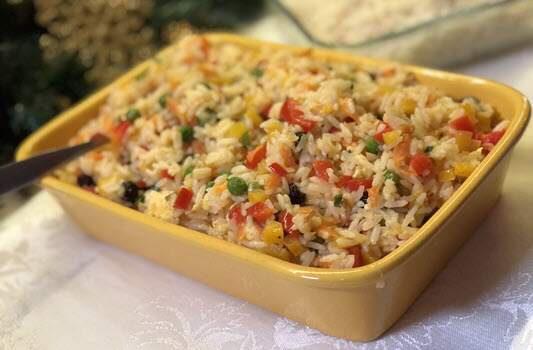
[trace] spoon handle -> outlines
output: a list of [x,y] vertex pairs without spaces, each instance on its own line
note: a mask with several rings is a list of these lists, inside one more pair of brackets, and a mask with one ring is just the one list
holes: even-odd
[[67,161],[72,159],[109,142],[108,138],[102,135],[98,135],[98,137],[94,137],[88,142],[75,146],[58,149],[43,153],[33,157],[17,162],[8,163],[0,168],[0,195],[7,193],[25,186],[33,182],[50,171]]

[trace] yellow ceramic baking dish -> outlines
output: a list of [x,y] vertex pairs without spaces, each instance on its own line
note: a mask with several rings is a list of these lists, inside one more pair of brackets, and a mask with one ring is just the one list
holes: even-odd
[[[379,336],[399,318],[469,236],[498,199],[513,147],[526,126],[530,111],[527,100],[515,90],[490,81],[422,68],[407,66],[424,83],[437,87],[453,97],[474,96],[493,105],[503,118],[510,120],[510,125],[502,140],[458,190],[408,242],[382,259],[369,265],[349,270],[331,270],[299,266],[195,231],[156,219],[49,176],[42,179],[42,186],[54,195],[67,213],[89,234],[101,240],[143,256],[171,269],[232,295],[320,330],[329,335],[355,340],[370,340]],[[64,146],[82,125],[95,115],[113,87],[133,79],[153,62],[148,61],[135,68],[112,84],[56,118],[28,138],[19,148],[16,157],[20,160],[51,148]],[[212,34],[205,37],[211,42],[229,42],[252,48],[267,46],[273,50],[301,51],[306,49],[273,44],[237,36],[222,34]],[[377,65],[383,62],[327,50],[314,49],[311,54],[320,59]]]

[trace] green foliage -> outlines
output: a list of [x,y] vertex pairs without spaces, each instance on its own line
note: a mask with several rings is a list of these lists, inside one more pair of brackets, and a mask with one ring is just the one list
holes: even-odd
[[[35,9],[31,0],[20,0],[15,2],[0,1],[0,77],[0,120],[2,124],[0,131],[0,164],[12,159],[15,148],[22,139],[60,112],[83,97],[94,88],[86,79],[86,68],[81,65],[76,56],[62,55],[51,61],[45,61],[39,46],[39,36],[47,31],[35,23]],[[264,0],[155,0],[155,5],[148,22],[158,33],[164,25],[174,21],[185,20],[200,28],[214,28],[219,27],[232,28],[244,22],[254,19],[263,10]],[[185,141],[190,141],[194,135],[187,129],[184,136]],[[165,101],[161,101],[163,107]]]
[[84,78],[84,68],[72,57],[63,56],[47,64],[43,59],[37,41],[37,35],[30,35],[16,40],[5,40],[0,43],[0,69],[4,73],[0,75],[0,117],[3,123],[0,133],[0,164],[11,159],[14,148],[25,136],[34,131],[68,105],[76,101],[89,92],[90,88]]

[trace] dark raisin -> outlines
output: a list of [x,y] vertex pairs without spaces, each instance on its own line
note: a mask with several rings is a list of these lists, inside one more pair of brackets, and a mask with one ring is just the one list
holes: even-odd
[[321,244],[324,244],[325,242],[325,241],[322,237],[318,236],[317,236],[311,241],[313,242]]
[[77,176],[77,182],[78,186],[86,188],[89,187],[94,187],[96,184],[94,180],[91,176],[84,174]]
[[135,203],[139,197],[140,193],[139,189],[135,183],[131,181],[127,181],[122,184],[123,188],[124,192],[123,190],[122,200],[129,203]]
[[368,198],[368,192],[366,191],[365,190],[361,198],[359,199],[365,204],[367,204]]
[[424,217],[422,220],[422,225],[426,223],[437,211],[437,209],[433,209],[432,211],[425,216]]
[[154,185],[150,186],[147,190],[147,191],[151,190],[156,192],[160,192],[161,190],[158,186]]
[[306,200],[306,195],[300,191],[300,190],[296,184],[292,183],[290,184],[289,185],[289,194],[290,200],[293,205],[300,205],[305,204]]
[[302,138],[305,134],[304,132],[297,132],[296,131],[295,136],[297,136],[297,139],[295,143],[295,147],[299,144]]

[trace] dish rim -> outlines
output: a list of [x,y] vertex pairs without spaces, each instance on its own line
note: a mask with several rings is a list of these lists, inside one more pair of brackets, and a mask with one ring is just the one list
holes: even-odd
[[[182,241],[209,249],[251,265],[273,272],[290,280],[307,283],[317,287],[334,288],[376,283],[383,279],[385,274],[404,262],[426,244],[437,232],[440,226],[444,224],[477,188],[485,178],[511,150],[524,131],[530,116],[530,106],[526,97],[516,90],[505,85],[488,80],[416,66],[394,63],[418,75],[457,83],[466,82],[487,86],[508,98],[517,108],[514,116],[509,116],[510,124],[505,134],[495,147],[475,170],[455,192],[421,228],[405,243],[384,257],[370,264],[351,269],[328,269],[298,265],[191,229],[155,218],[50,176],[44,177],[40,183],[43,187],[69,194],[80,200],[142,225],[148,226]],[[15,159],[20,160],[30,157],[37,152],[33,151],[41,141],[46,139],[50,133],[72,120],[78,118],[84,111],[105,98],[115,86],[126,83],[140,74],[152,64],[154,59],[168,53],[174,45],[161,51],[153,57],[136,66],[117,79],[51,120],[24,140],[17,150]],[[256,49],[265,45],[277,50],[286,50],[297,53],[312,50],[314,58],[338,61],[348,61],[358,65],[377,65],[390,64],[390,61],[374,59],[341,52],[334,52],[329,49],[311,48],[272,43],[238,35],[217,33],[202,35],[212,42],[225,42]]]

